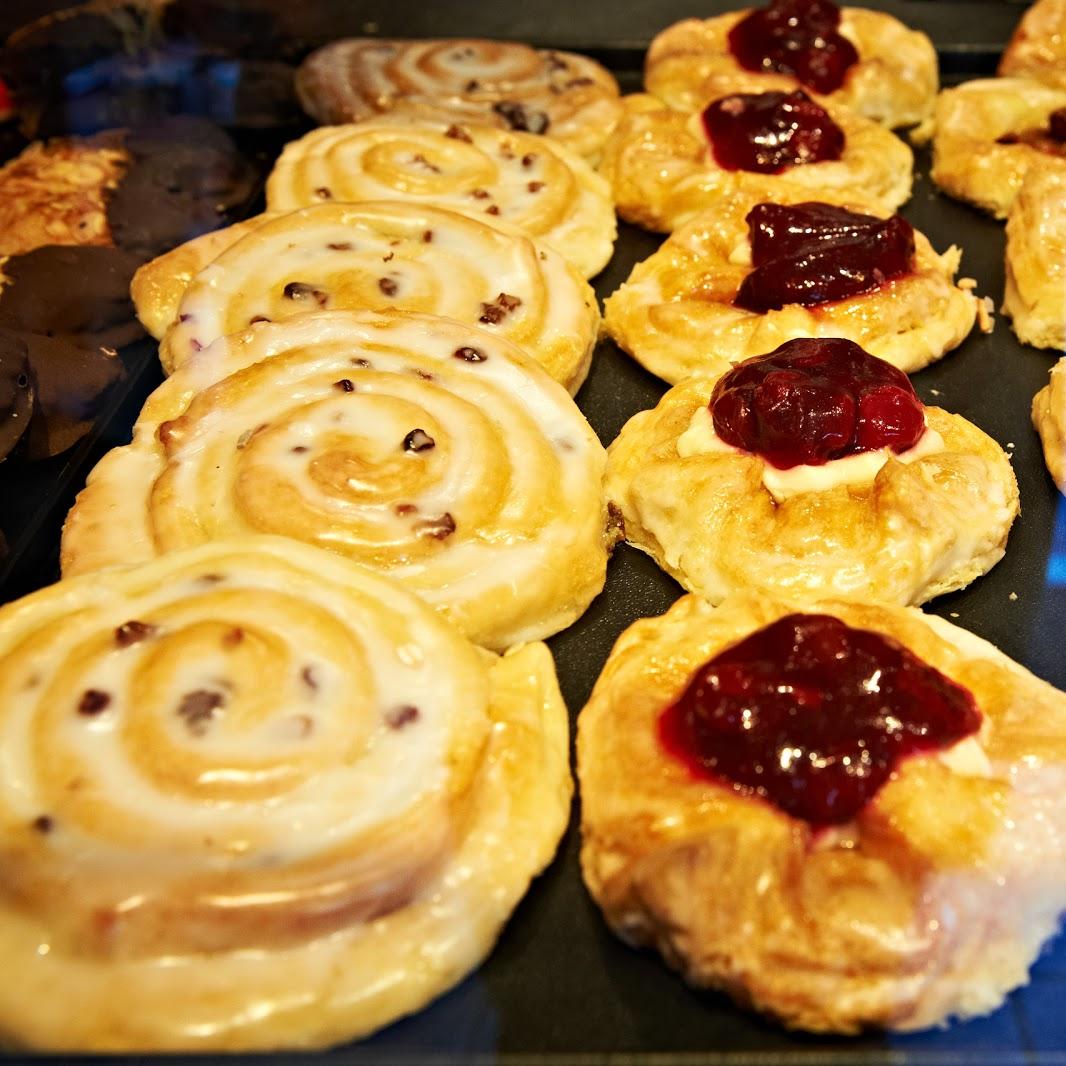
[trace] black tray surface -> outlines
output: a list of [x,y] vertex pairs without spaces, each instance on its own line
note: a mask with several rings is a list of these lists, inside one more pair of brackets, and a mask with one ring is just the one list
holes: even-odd
[[[1066,1065],[1066,945],[1053,945],[1035,965],[1031,983],[988,1018],[911,1036],[871,1034],[849,1039],[797,1035],[733,1006],[724,996],[688,989],[653,953],[632,951],[611,935],[580,882],[577,807],[556,861],[530,890],[483,967],[435,1004],[362,1043],[326,1053],[335,1062],[552,1064],[637,1063],[660,1066],[845,1063]],[[1021,346],[1001,317],[990,335],[975,332],[957,351],[913,379],[923,400],[967,416],[1009,450],[1020,485],[1022,509],[1001,564],[967,590],[936,600],[929,609],[989,640],[1044,679],[1066,689],[1066,503],[1048,477],[1028,413],[1032,396],[1045,382],[1056,355]],[[632,0],[624,5],[561,3],[557,0],[499,5],[460,0],[439,4],[402,0],[376,5],[335,2],[318,5],[336,33],[496,36],[591,52],[610,65],[628,91],[639,87],[641,56],[654,32],[681,17],[730,10],[721,0],[698,6],[674,0]],[[59,523],[86,474],[107,448],[126,441],[142,400],[161,377],[147,341],[125,355],[134,370],[93,433],[68,455],[34,467],[0,464],[0,523],[13,549],[0,575],[0,602],[56,579]],[[572,718],[580,710],[615,639],[634,619],[664,611],[682,591],[647,556],[621,545],[610,564],[606,589],[582,619],[550,642]],[[891,12],[930,34],[942,56],[945,80],[990,75],[1022,8],[1013,3],[970,0],[883,0],[867,5]],[[954,242],[964,248],[961,276],[976,277],[980,294],[1002,299],[1003,225],[938,193],[928,180],[929,154],[919,152],[914,196],[902,211],[941,251]],[[605,445],[632,414],[654,405],[666,387],[605,339],[577,401]],[[622,224],[613,260],[594,285],[603,300],[662,239]],[[16,23],[21,0],[0,0],[0,30]],[[256,1056],[280,1062],[321,1061],[323,1055]]]

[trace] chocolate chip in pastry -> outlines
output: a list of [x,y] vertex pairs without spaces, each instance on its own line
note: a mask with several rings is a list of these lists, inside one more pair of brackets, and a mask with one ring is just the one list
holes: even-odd
[[913,605],[969,584],[1003,557],[1008,531],[1018,512],[1018,489],[1009,459],[999,445],[965,418],[921,404],[905,374],[843,339],[796,339],[765,355],[744,361],[717,378],[690,378],[668,391],[656,408],[633,416],[610,448],[605,491],[624,516],[626,539],[649,554],[687,588],[716,603],[742,588],[812,600],[831,595],[854,596]]
[[0,901],[0,950],[12,976],[0,989],[0,1030],[9,1044],[66,1051],[237,1050],[320,1047],[366,1035],[428,1004],[481,964],[533,878],[549,863],[568,820],[571,792],[566,714],[547,647],[532,643],[501,658],[474,646],[401,585],[313,547],[277,538],[243,538],[211,544],[49,587],[0,610],[0,744],[20,768],[0,783],[0,846],[6,877]]
[[823,108],[803,92],[773,92],[733,92],[715,99],[701,112],[676,112],[648,94],[625,97],[626,114],[608,141],[600,171],[611,184],[619,216],[646,228],[668,233],[737,191],[750,192],[770,202],[801,190],[809,200],[821,195],[860,199],[887,213],[899,207],[910,196],[913,157],[907,146],[890,132],[845,108]]
[[890,128],[917,124],[930,116],[938,88],[938,61],[931,41],[887,13],[851,7],[840,8],[829,0],[772,0],[764,6],[705,19],[686,19],[669,27],[654,38],[648,52],[645,69],[645,89],[679,111],[697,110],[742,79],[753,91],[804,88],[820,102],[845,107]]
[[1066,752],[1066,698],[978,637],[913,608],[830,599],[803,610],[786,599],[742,594],[714,609],[694,595],[682,597],[664,616],[637,621],[618,640],[577,725],[584,879],[613,930],[630,944],[654,947],[693,985],[717,989],[794,1027],[821,1032],[855,1033],[869,1026],[911,1031],[988,1013],[1026,979],[1042,946],[1058,929],[1066,870],[1066,806],[1060,784]]
[[651,257],[636,265],[626,282],[605,302],[605,325],[616,342],[652,372],[674,384],[693,373],[724,372],[728,365],[767,351],[794,337],[844,337],[907,372],[917,371],[959,344],[973,328],[978,303],[970,288],[953,283],[961,252],[954,246],[941,255],[900,216],[891,216],[846,194],[812,202],[803,190],[790,187],[776,191],[774,203],[764,201],[761,193],[739,189],[677,230]]
[[492,126],[551,136],[594,163],[600,156],[605,138],[621,116],[618,86],[611,74],[592,59],[566,52],[536,50],[520,43],[478,39],[417,40],[358,38],[335,41],[308,56],[297,73],[296,86],[305,110],[321,124],[339,124],[387,115],[390,121],[405,118]]

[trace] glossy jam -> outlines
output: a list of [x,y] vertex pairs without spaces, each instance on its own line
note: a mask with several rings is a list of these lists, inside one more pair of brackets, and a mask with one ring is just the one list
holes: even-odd
[[859,60],[854,44],[838,32],[841,15],[839,7],[828,0],[774,0],[768,6],[753,11],[734,26],[728,37],[730,50],[741,66],[750,71],[780,73],[794,76],[805,86],[819,93],[830,93],[842,87],[849,69]]
[[770,92],[755,94],[735,94],[714,101],[702,112],[702,122],[717,164],[724,169],[772,174],[781,172],[792,166],[840,159],[844,149],[845,135],[823,108],[816,104],[801,90],[792,93]]
[[1059,156],[1066,156],[1066,108],[1061,108],[1049,114],[1047,127],[1024,130],[1016,133],[1008,133],[998,138],[997,143],[1008,145],[1015,144],[1025,144],[1047,154]]
[[982,720],[971,694],[892,639],[874,632],[852,628],[833,616],[795,613],[777,621],[717,655],[697,670],[679,699],[659,716],[661,744],[700,777],[731,784],[747,794],[756,794],[788,814],[818,827],[844,823],[858,815],[908,755],[945,749],[977,731]]
[[812,306],[869,292],[911,271],[914,252],[914,232],[909,223],[898,215],[885,220],[822,203],[811,202],[788,206],[766,203],[757,205],[747,216],[754,269],[742,282],[734,302],[736,306],[759,313],[782,308],[787,304]]
[[793,339],[768,354],[743,361],[718,380],[709,403],[715,431],[724,442],[758,455],[778,469],[789,469],[799,465],[821,465],[835,459],[888,447],[900,453],[914,446],[924,433],[924,410],[906,374],[846,339]]

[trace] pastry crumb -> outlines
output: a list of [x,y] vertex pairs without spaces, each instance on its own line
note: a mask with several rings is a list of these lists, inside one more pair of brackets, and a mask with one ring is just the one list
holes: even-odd
[[987,334],[992,332],[994,328],[994,320],[995,308],[994,303],[991,298],[987,296],[978,300],[977,307],[977,320],[979,328],[982,332]]
[[949,612],[949,616],[952,618],[959,618],[960,616],[958,612]]
[[1018,600],[1018,594],[1015,592],[1011,592],[1008,597],[1012,602]]

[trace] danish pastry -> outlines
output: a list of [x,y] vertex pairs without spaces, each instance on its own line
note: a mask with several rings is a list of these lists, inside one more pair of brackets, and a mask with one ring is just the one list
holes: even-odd
[[177,371],[149,399],[135,427],[133,444],[110,452],[92,472],[63,529],[62,564],[65,575],[143,559],[191,545],[240,533],[275,533],[318,545],[396,577],[439,609],[475,642],[498,649],[553,633],[573,623],[602,588],[610,543],[602,484],[605,455],[594,434],[564,390],[522,351],[498,336],[442,318],[411,313],[321,312],[251,328],[217,342]]
[[1066,495],[1066,358],[1062,358],[1052,370],[1050,382],[1035,395],[1032,407],[1032,419],[1041,439],[1047,467],[1059,489]]
[[913,162],[911,150],[889,131],[846,109],[819,107],[804,93],[736,93],[714,100],[703,113],[684,113],[667,108],[654,97],[640,94],[624,98],[626,113],[606,145],[601,171],[613,189],[617,211],[623,219],[653,230],[669,232],[735,193],[748,193],[768,201],[803,193],[804,198],[846,197],[868,202],[882,212],[892,212],[910,196]]
[[993,78],[967,82],[940,94],[935,111],[932,178],[937,185],[951,196],[972,203],[999,218],[1005,218],[1030,168],[1061,169],[1066,163],[1066,90],[1019,78]]
[[1036,0],[1024,13],[1000,61],[998,72],[1000,76],[1030,78],[1066,90],[1066,2],[1062,0]]
[[618,641],[578,722],[578,769],[582,798],[582,867],[586,883],[613,930],[630,944],[655,946],[689,983],[719,989],[794,1028],[851,1033],[868,1026],[914,1030],[991,1012],[1028,976],[1028,968],[1058,926],[1066,867],[1066,802],[1062,785],[1066,755],[1066,697],[975,636],[914,608],[828,599],[803,613],[787,600],[746,594],[713,608],[696,596],[683,596],[664,616],[636,621]]
[[556,139],[595,165],[604,141],[622,113],[616,79],[602,66],[589,58],[567,52],[536,50],[522,43],[479,39],[418,40],[357,38],[334,41],[311,54],[297,71],[296,90],[306,111],[321,124],[356,122],[387,114],[389,121],[400,120],[470,123],[544,134]]
[[474,646],[398,584],[308,545],[266,537],[221,541],[54,586],[0,609],[0,752],[6,764],[0,794],[0,944],[8,977],[0,991],[0,1030],[6,1042],[63,1051],[228,1050],[327,1045],[363,1035],[423,1006],[481,963],[533,877],[549,862],[568,819],[567,719],[548,650],[533,643],[500,658]]
[[1012,319],[1012,327],[1021,341],[1041,348],[1066,349],[1066,166],[1052,168],[1034,167],[1029,170],[1011,207],[1006,226],[1005,291],[1002,311]]
[[966,585],[1002,558],[1008,531],[1018,512],[1018,490],[1008,458],[998,444],[962,417],[920,404],[906,375],[845,340],[792,340],[769,354],[744,361],[716,381],[693,377],[669,390],[656,408],[633,416],[609,450],[607,494],[623,515],[626,540],[648,553],[685,587],[715,603],[744,588],[810,600],[838,594],[913,605]]
[[[225,235],[202,239],[144,266],[133,282],[134,297],[167,305],[137,310],[142,319],[171,326],[159,350],[163,365],[169,372],[221,336],[238,332],[254,322],[278,321],[316,309],[398,309],[428,312],[480,325],[520,345],[574,394],[588,371],[599,328],[599,314],[593,290],[567,261],[550,249],[540,249],[519,231],[504,231],[465,216],[424,205],[393,202],[351,204],[323,204],[236,227],[227,248]],[[219,251],[211,261],[199,255]]]
[[707,19],[688,18],[665,29],[652,42],[646,60],[645,89],[679,111],[697,110],[741,78],[765,89],[805,88],[821,103],[843,106],[890,128],[913,125],[930,117],[938,88],[938,60],[930,38],[882,12],[850,7],[840,8],[829,0],[775,0],[764,7],[734,12]]
[[652,372],[673,384],[694,373],[722,374],[730,364],[766,352],[795,337],[844,337],[906,372],[919,370],[962,342],[974,325],[978,303],[971,290],[953,283],[962,252],[953,246],[940,256],[923,235],[897,216],[885,221],[876,209],[847,198],[825,195],[826,202],[806,202],[807,194],[792,186],[768,205],[758,193],[739,189],[674,232],[652,257],[636,265],[626,282],[605,303],[605,328],[619,345]]
[[488,223],[500,220],[555,248],[588,278],[600,271],[611,257],[616,227],[608,184],[582,160],[558,141],[528,133],[475,126],[395,124],[376,122],[318,128],[286,146],[267,181],[267,209],[287,211],[328,201],[397,200],[441,207]]

